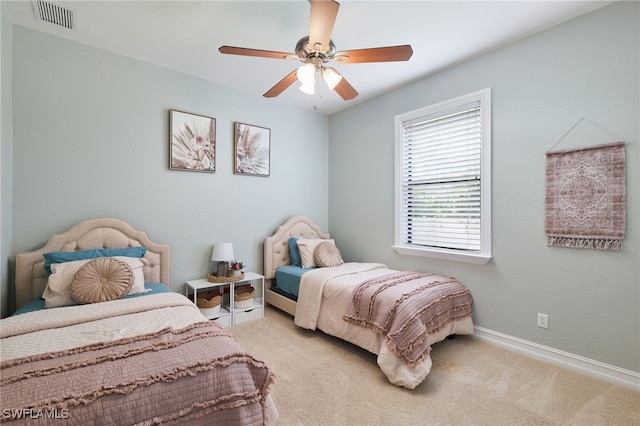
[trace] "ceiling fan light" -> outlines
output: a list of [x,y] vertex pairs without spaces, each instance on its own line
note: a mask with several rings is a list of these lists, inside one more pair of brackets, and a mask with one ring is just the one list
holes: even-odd
[[322,76],[328,86],[330,90],[333,90],[342,79],[342,76],[331,69],[327,68],[325,68],[322,72]]
[[304,84],[313,84],[315,81],[315,65],[308,63],[299,67],[296,74],[299,81]]
[[299,88],[299,90],[306,94],[313,95],[315,94],[315,78],[312,82],[308,83],[302,83]]

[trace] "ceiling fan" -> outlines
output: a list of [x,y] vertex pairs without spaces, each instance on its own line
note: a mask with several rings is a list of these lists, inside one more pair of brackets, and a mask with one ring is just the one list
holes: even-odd
[[290,53],[222,45],[219,49],[222,54],[227,54],[278,59],[297,59],[305,64],[294,70],[266,92],[263,96],[269,98],[278,96],[298,79],[301,83],[300,90],[309,94],[315,94],[315,74],[319,73],[331,90],[335,90],[344,100],[350,100],[359,95],[356,89],[333,67],[324,66],[331,61],[348,64],[359,63],[406,61],[414,54],[410,45],[404,45],[351,50],[337,52],[331,37],[340,4],[333,0],[309,0],[311,5],[310,12],[310,24],[309,35],[302,38],[296,44],[295,53]]

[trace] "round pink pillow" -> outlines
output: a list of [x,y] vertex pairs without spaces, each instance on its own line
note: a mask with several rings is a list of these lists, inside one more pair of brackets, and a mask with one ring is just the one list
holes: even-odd
[[94,303],[120,299],[127,295],[134,281],[134,276],[133,271],[128,264],[117,259],[106,257],[95,259],[87,263],[80,268],[75,275],[71,284],[71,298],[78,303],[83,304]]
[[333,244],[329,242],[323,242],[318,244],[314,250],[314,261],[317,267],[334,267],[343,264],[343,260],[340,252],[338,248]]

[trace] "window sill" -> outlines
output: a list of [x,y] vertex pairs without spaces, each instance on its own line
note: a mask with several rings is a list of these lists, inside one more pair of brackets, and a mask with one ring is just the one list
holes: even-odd
[[394,245],[393,248],[399,254],[415,256],[427,257],[444,260],[485,265],[492,259],[492,255],[479,254],[461,253],[456,251],[443,249],[439,250],[435,249],[427,249]]

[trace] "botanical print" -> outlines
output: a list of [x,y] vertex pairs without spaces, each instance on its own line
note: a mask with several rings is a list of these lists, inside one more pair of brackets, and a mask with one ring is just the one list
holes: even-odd
[[216,123],[214,118],[179,111],[175,110],[171,110],[171,132],[170,169],[210,172],[215,172],[215,147]]
[[270,172],[270,129],[236,122],[235,125],[235,142],[236,146],[235,153],[235,173],[262,176],[269,176]]

